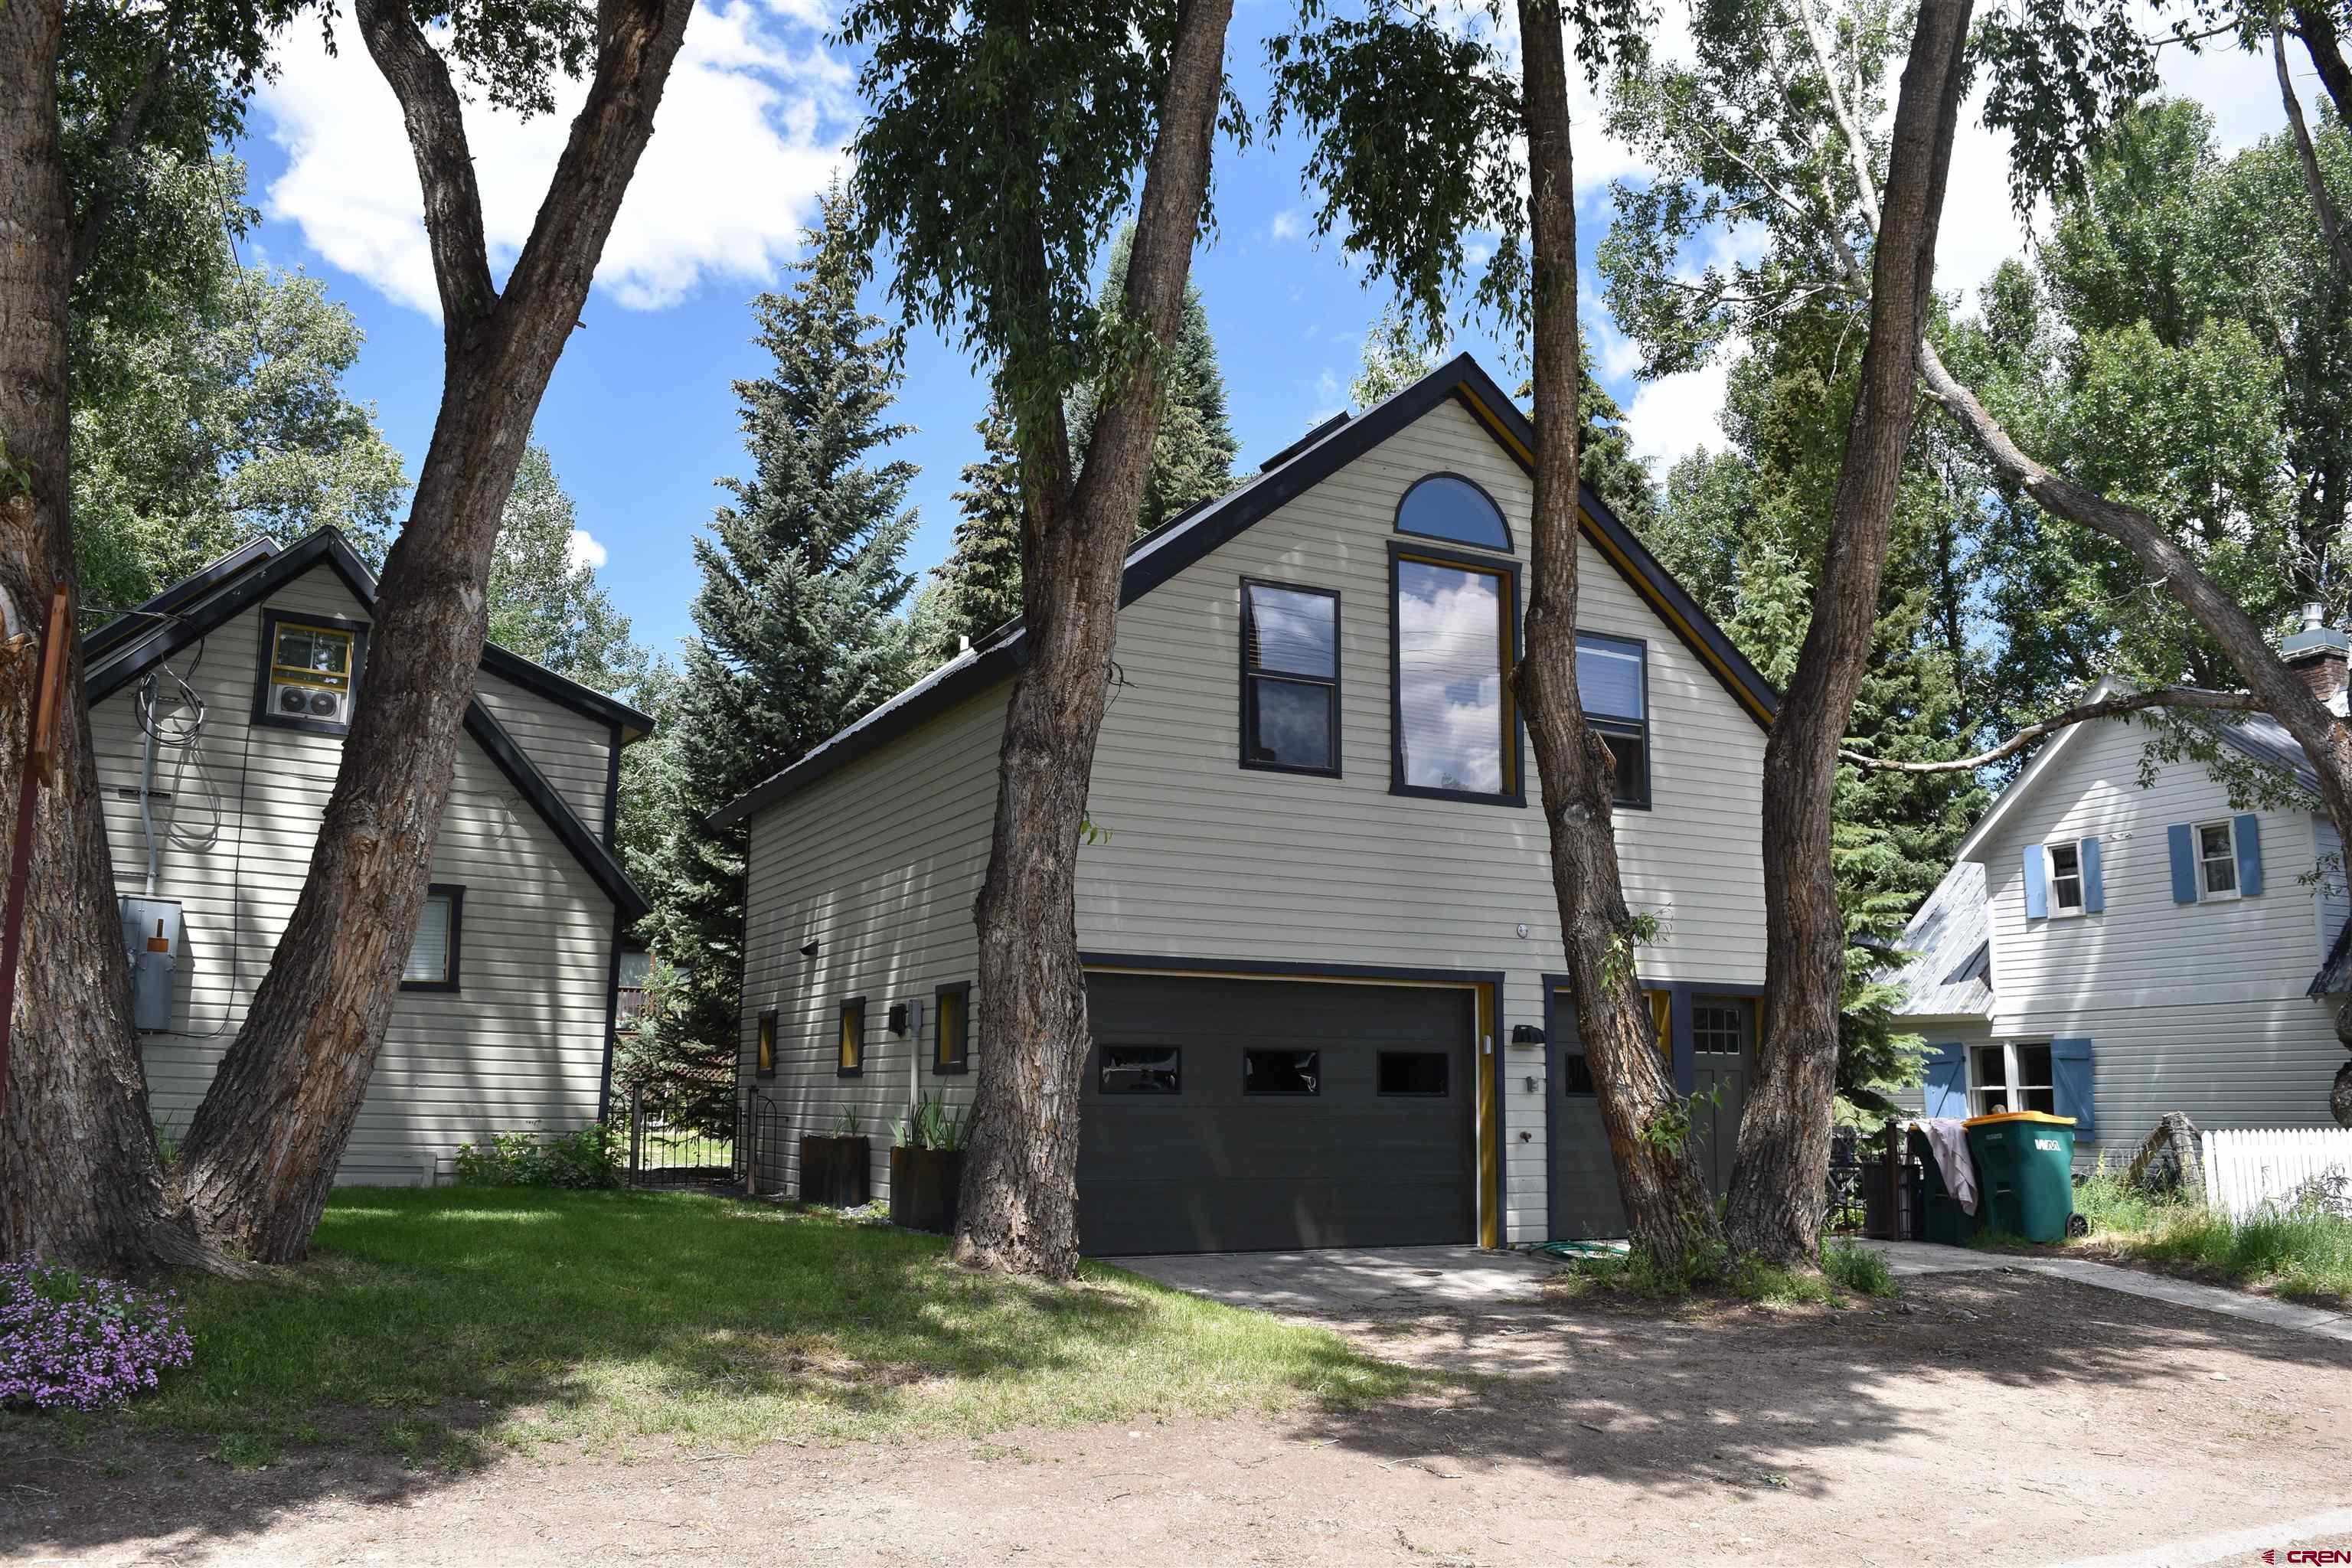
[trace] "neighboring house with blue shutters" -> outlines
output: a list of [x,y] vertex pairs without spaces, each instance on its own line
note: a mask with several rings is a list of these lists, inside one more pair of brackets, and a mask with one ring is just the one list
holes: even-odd
[[[2308,809],[2241,811],[2205,765],[2189,760],[2161,765],[2145,788],[2140,778],[2149,731],[2121,719],[2074,726],[2046,744],[1961,844],[1955,867],[1912,921],[1900,945],[1914,955],[1895,976],[1909,994],[1900,1019],[1930,1046],[1926,1083],[1910,1100],[1931,1116],[1973,1116],[2006,1108],[2076,1117],[2078,1159],[2088,1165],[2104,1151],[2126,1158],[2166,1112],[2180,1111],[2209,1127],[2329,1125],[2329,1084],[2342,1058],[2329,992],[2352,991],[2344,869],[2331,824]],[[2225,715],[2215,729],[2231,750],[2316,784],[2294,743],[2266,715]],[[2321,628],[2290,641],[2287,656],[2339,712],[2343,710],[2345,636]]]

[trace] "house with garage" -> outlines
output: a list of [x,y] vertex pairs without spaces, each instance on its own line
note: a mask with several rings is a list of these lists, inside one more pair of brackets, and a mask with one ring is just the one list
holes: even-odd
[[[2213,770],[2197,760],[2155,761],[2147,727],[2119,717],[2074,726],[2045,743],[1962,842],[1954,867],[1911,922],[1900,945],[1910,956],[1895,977],[1908,993],[1900,1021],[1928,1043],[1927,1078],[1913,1101],[1931,1116],[1972,1116],[2009,1109],[2075,1117],[2077,1163],[2127,1158],[2167,1112],[2184,1112],[2201,1128],[2330,1126],[2329,1087],[2345,1056],[2333,1025],[2336,1006],[2352,989],[2342,850],[2328,817],[2305,805],[2244,809]],[[2265,714],[2202,713],[2226,756],[2252,763],[2316,795],[2316,777],[2291,737]],[[2344,711],[2346,636],[2314,615],[2284,646],[2284,657],[2338,713]]]
[[[1531,490],[1529,421],[1467,355],[1363,413],[1322,424],[1238,487],[1136,542],[1124,567],[1113,694],[1094,768],[1075,910],[1092,1018],[1078,1173],[1083,1244],[1093,1254],[1539,1239],[1622,1233],[1622,1219],[1567,984],[1538,786],[1506,679],[1518,647]],[[975,1034],[973,900],[987,866],[1003,711],[1025,648],[1018,622],[997,631],[719,815],[750,824],[740,1090],[783,1129],[760,1153],[765,1182],[794,1181],[797,1136],[852,1122],[878,1136],[921,1094],[962,1102],[988,1042]],[[1617,834],[1630,901],[1664,922],[1640,971],[1679,1082],[1727,1090],[1700,1138],[1711,1169],[1727,1177],[1763,975],[1759,766],[1776,696],[1683,590],[1589,489],[1583,496],[1580,665],[1586,702],[1618,759]],[[887,1191],[886,1137],[873,1136],[874,1191]]]
[[[374,577],[338,532],[326,529],[288,548],[259,539],[92,632],[83,641],[92,731],[152,1109],[166,1139],[187,1124],[243,1018],[299,893],[352,717],[365,700]],[[571,1131],[607,1110],[623,935],[646,910],[614,852],[615,806],[622,747],[649,732],[652,721],[629,707],[495,646],[485,648],[432,865],[431,888],[373,1075],[337,1178],[347,1183],[409,1185],[447,1174],[457,1145],[508,1131]]]

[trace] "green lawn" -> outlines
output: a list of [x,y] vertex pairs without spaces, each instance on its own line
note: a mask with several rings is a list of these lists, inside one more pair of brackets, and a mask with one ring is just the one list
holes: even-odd
[[387,1442],[416,1464],[457,1464],[505,1447],[583,1446],[605,1452],[653,1437],[700,1448],[935,1434],[979,1435],[1026,1425],[1076,1424],[1380,1399],[1415,1386],[1414,1374],[1360,1355],[1337,1335],[1187,1297],[1113,1268],[1090,1265],[1076,1286],[1055,1289],[946,1266],[941,1239],[818,1214],[697,1194],[464,1188],[343,1191],[328,1206],[311,1261],[270,1281],[184,1284],[196,1363],[121,1415],[64,1424],[68,1438],[94,1436],[110,1423],[206,1439],[230,1463],[265,1463],[295,1445]]
[[2352,1305],[2352,1219],[2309,1210],[2234,1221],[2199,1204],[2171,1201],[2132,1190],[2116,1174],[2103,1171],[2076,1189],[2075,1206],[2090,1225],[2090,1235],[2075,1246],[2089,1252],[2138,1259],[2200,1279],[2269,1291],[2284,1298],[2326,1306]]

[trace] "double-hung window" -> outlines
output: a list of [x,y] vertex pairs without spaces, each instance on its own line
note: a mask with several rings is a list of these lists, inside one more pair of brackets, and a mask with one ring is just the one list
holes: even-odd
[[2048,1042],[2006,1043],[1975,1047],[1971,1053],[1971,1070],[1969,1089],[1970,1112],[1979,1116],[2006,1111],[2033,1111],[2056,1114],[2051,1046]]
[[1613,804],[1644,809],[1651,805],[1645,646],[1637,640],[1580,631],[1577,647],[1578,689],[1588,722],[1605,739],[1614,761]]
[[1509,805],[1523,805],[1517,714],[1507,680],[1517,655],[1517,593],[1516,563],[1397,544],[1391,546],[1392,723],[1391,793]]
[[2081,915],[2085,911],[2084,878],[2079,845],[2075,843],[2058,843],[2045,846],[2047,883],[2050,892],[2050,911],[2053,917],[2068,917]]
[[403,990],[454,993],[459,989],[463,902],[466,889],[462,885],[431,885],[403,971],[401,984]]
[[2196,828],[2200,894],[2204,899],[2234,898],[2240,893],[2237,849],[2231,820],[2200,824]]
[[1338,776],[1339,773],[1339,595],[1329,591],[1246,580],[1242,583],[1241,763],[1245,767]]

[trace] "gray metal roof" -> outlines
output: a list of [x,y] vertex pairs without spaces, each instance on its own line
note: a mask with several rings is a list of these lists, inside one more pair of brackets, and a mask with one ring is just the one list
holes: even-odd
[[2317,794],[2319,787],[2318,774],[2300,745],[2284,727],[2268,713],[2241,713],[2216,717],[2216,725],[2224,742],[2259,763],[2289,773],[2305,788]]
[[1908,997],[1897,1011],[1905,1016],[1989,1016],[1994,1002],[1989,978],[1989,930],[1984,868],[1979,862],[1958,861],[1910,921],[1896,946],[1916,955],[1886,978],[1906,989]]

